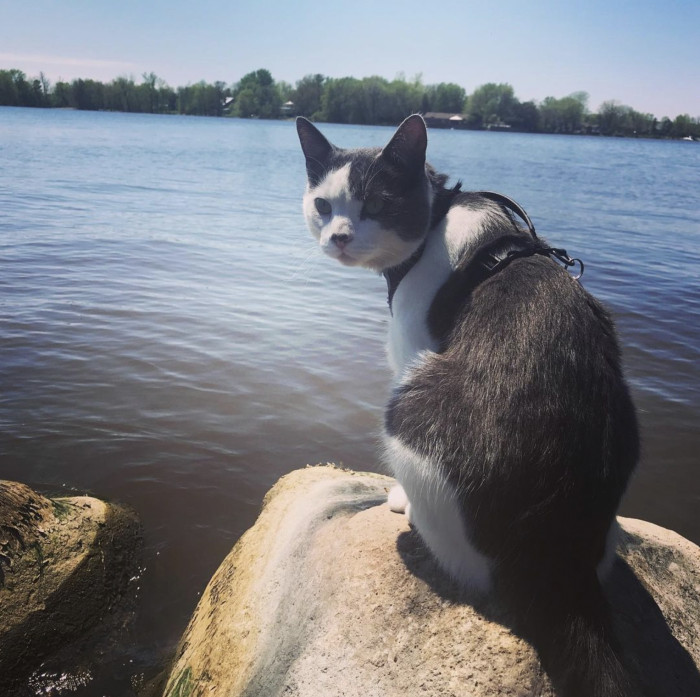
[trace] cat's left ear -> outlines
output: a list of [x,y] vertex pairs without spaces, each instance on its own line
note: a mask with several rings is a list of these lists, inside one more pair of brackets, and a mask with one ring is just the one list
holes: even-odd
[[413,114],[405,119],[400,125],[392,138],[382,151],[382,156],[394,165],[411,172],[420,172],[424,171],[427,143],[427,134],[425,122],[419,114]]
[[321,179],[326,170],[328,161],[334,149],[334,147],[310,121],[303,117],[296,118],[296,126],[302,149],[306,159],[306,165],[308,177],[311,182],[315,184]]

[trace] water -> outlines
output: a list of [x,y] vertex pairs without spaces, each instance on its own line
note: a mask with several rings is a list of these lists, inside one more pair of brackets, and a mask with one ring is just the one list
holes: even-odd
[[[358,469],[377,469],[377,436],[389,377],[382,350],[387,317],[384,281],[368,272],[337,266],[319,254],[302,221],[299,202],[306,175],[292,123],[0,108],[0,477],[21,480],[46,492],[90,493],[134,506],[144,525],[145,557],[134,626],[80,695],[130,696],[130,675],[152,671],[175,645],[207,581],[242,532],[255,521],[263,495],[279,476],[304,464],[330,460]],[[640,413],[644,439],[642,463],[621,512],[669,527],[700,544],[700,480],[698,473],[700,402],[700,147],[691,143],[445,131],[430,131],[429,156],[436,168],[462,178],[466,188],[500,190],[521,202],[543,236],[586,262],[585,285],[614,311],[623,342],[626,369]],[[323,129],[340,146],[379,145],[387,141],[392,129],[330,125]]]

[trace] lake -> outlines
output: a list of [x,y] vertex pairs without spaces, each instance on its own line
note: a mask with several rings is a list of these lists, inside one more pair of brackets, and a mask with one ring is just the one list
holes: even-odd
[[[131,505],[143,521],[145,548],[135,616],[108,656],[101,656],[77,695],[131,696],[132,675],[151,674],[175,646],[209,578],[240,535],[255,521],[265,492],[282,474],[309,463],[332,461],[357,469],[379,470],[377,443],[390,378],[382,346],[388,320],[384,279],[369,272],[341,267],[320,254],[300,214],[305,166],[293,123],[190,117],[0,108],[0,477],[22,481],[48,494],[90,494]],[[429,159],[436,168],[464,181],[464,189],[492,189],[513,197],[528,211],[542,237],[585,261],[584,285],[611,308],[620,332],[626,371],[640,415],[644,455],[621,512],[657,523],[700,543],[700,252],[700,145],[680,142],[459,131],[429,131]],[[392,135],[390,128],[326,125],[322,130],[339,146],[382,145]]]

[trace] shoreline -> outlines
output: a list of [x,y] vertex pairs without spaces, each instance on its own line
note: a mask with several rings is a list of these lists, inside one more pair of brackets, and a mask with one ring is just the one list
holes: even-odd
[[[220,115],[206,114],[188,114],[172,111],[153,112],[106,109],[80,109],[75,107],[42,106],[20,105],[0,105],[0,109],[27,109],[45,111],[126,114],[130,114],[142,116],[174,116],[192,118],[207,118],[229,120],[277,122],[282,123],[294,123],[297,117],[264,118],[260,117],[244,117],[227,114]],[[543,131],[532,131],[520,130],[513,128],[508,130],[470,127],[448,128],[429,126],[427,131],[460,131],[476,133],[490,133],[528,135],[538,136],[585,137],[607,139],[642,140],[672,142],[689,142],[700,143],[699,139],[684,137],[656,136],[645,134],[634,135],[591,133],[570,133]],[[383,122],[371,123],[355,123],[317,120],[312,122],[322,124],[376,128],[374,127],[395,128],[396,124]]]

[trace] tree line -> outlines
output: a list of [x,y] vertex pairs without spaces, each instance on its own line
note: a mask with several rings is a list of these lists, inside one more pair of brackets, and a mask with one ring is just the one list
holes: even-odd
[[43,73],[31,79],[18,69],[0,70],[0,106],[49,107],[148,113],[275,118],[303,115],[318,121],[342,123],[395,125],[409,114],[434,112],[463,115],[459,127],[475,129],[509,129],[522,132],[658,137],[665,138],[700,137],[700,119],[685,114],[658,119],[652,114],[639,112],[616,101],[603,101],[597,112],[589,111],[587,92],[575,92],[562,98],[548,97],[540,102],[518,100],[511,84],[486,83],[469,94],[456,83],[423,84],[420,77],[408,80],[402,76],[389,80],[378,76],[333,78],[318,74],[305,76],[294,84],[274,80],[269,70],[261,69],[247,74],[236,83],[205,82],[174,88],[153,73],[144,73],[139,83],[132,77],[120,76],[108,83],[85,78],[51,83]]

